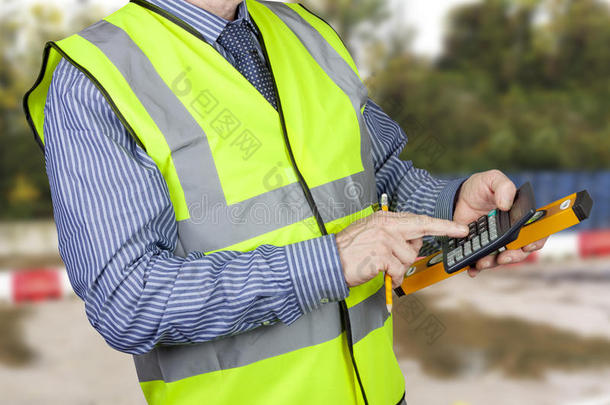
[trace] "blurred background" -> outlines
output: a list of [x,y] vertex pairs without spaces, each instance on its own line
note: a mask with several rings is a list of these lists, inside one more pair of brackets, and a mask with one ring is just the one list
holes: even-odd
[[[575,404],[610,405],[610,131],[610,2],[605,0],[309,0],[304,3],[334,26],[354,54],[374,100],[407,131],[409,143],[402,157],[444,178],[494,168],[505,170],[518,183],[533,181],[539,206],[587,188],[596,203],[590,220],[551,239],[547,247],[526,264],[486,272],[473,281],[463,274],[395,302],[395,346],[405,375],[409,404]],[[0,403],[15,404],[143,404],[130,356],[111,350],[88,324],[81,302],[72,296],[57,250],[57,240],[43,158],[26,124],[20,100],[39,72],[43,42],[72,34],[126,3],[118,0],[0,0],[0,299]]]

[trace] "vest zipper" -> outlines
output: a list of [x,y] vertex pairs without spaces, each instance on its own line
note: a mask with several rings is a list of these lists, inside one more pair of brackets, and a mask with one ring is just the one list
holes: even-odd
[[[308,186],[298,167],[294,157],[288,135],[278,90],[267,50],[260,30],[252,18],[252,23],[257,27],[257,35],[265,60],[268,69],[271,75],[278,108],[278,112],[280,119],[284,141],[290,158],[291,164],[297,176],[299,183],[304,194],[322,235],[328,235],[324,222],[321,216]],[[343,328],[346,333],[346,338],[351,360],[362,396],[365,405],[368,405],[367,397],[354,356],[353,346],[353,342],[350,319],[348,309],[345,300],[341,300],[338,304],[340,309],[340,315]]]

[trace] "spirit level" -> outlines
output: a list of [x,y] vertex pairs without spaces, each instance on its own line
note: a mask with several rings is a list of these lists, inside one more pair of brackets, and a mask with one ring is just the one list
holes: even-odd
[[[584,190],[573,194],[538,209],[530,221],[522,227],[516,240],[506,245],[506,249],[519,249],[529,244],[575,225],[588,218],[593,202],[588,192]],[[407,295],[469,269],[465,267],[453,273],[449,274],[445,271],[441,251],[439,251],[414,263],[407,272],[401,286],[394,290],[398,296]]]

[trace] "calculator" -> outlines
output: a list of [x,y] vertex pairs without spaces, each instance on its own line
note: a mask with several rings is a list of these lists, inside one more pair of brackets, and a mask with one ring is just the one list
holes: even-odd
[[480,258],[506,250],[505,246],[517,239],[521,228],[530,220],[536,211],[535,200],[532,185],[527,182],[518,189],[511,209],[507,211],[493,210],[469,224],[469,236],[462,238],[441,238],[441,244],[444,266],[447,273],[453,273],[467,266],[474,265]]

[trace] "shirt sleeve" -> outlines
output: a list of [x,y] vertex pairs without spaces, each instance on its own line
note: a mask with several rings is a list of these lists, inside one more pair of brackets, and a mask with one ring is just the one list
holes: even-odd
[[173,255],[177,240],[177,226],[166,183],[153,161],[127,132],[102,95],[86,76],[63,59],[54,73],[45,108],[45,156],[59,241],[59,249],[74,290],[84,300],[88,320],[111,346],[126,353],[139,354],[150,351],[156,343],[169,344],[200,342],[238,333],[279,321],[288,324],[327,301],[340,301],[348,294],[333,234],[283,247],[263,245],[250,252],[222,251],[207,255],[194,251],[184,258]]
[[379,196],[383,193],[387,193],[391,201],[392,209],[396,211],[411,212],[450,220],[453,216],[455,195],[466,178],[451,180],[442,180],[433,176],[425,170],[414,167],[411,161],[405,161],[398,157],[407,144],[407,136],[397,123],[390,118],[380,107],[369,99],[363,114],[371,136],[373,160],[376,174],[377,192]]

